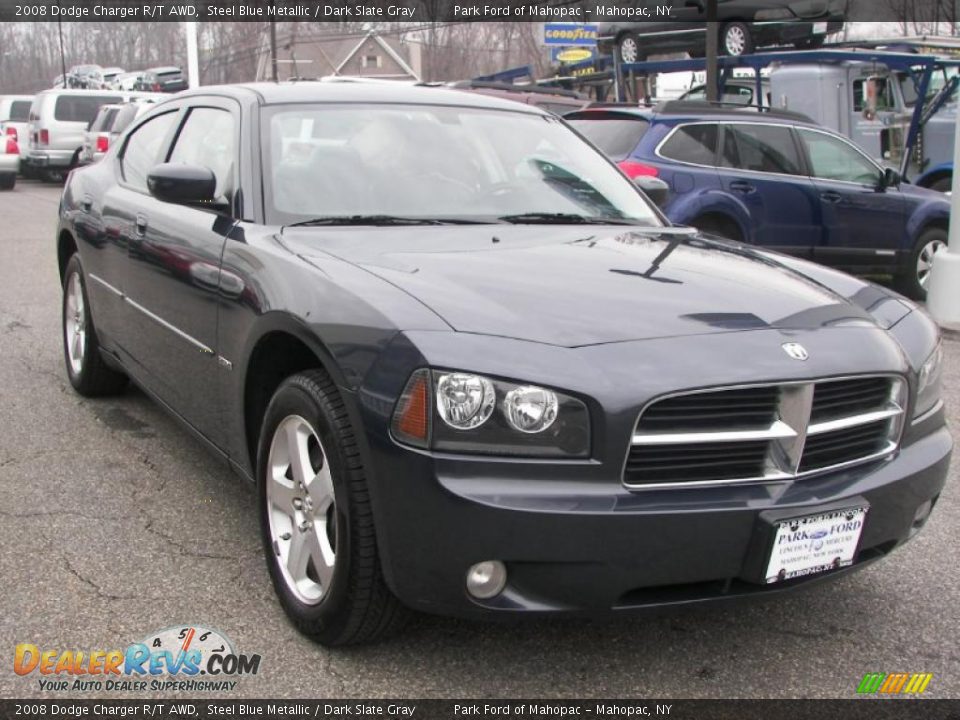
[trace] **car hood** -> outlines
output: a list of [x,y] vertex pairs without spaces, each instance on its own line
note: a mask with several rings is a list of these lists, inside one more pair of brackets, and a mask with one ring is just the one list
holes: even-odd
[[290,250],[304,257],[331,255],[362,268],[418,299],[457,331],[515,338],[569,347],[664,337],[772,328],[807,329],[876,323],[865,310],[788,267],[739,245],[717,242],[692,235],[649,234],[626,227],[486,226],[429,226],[394,228],[285,228],[281,240]]

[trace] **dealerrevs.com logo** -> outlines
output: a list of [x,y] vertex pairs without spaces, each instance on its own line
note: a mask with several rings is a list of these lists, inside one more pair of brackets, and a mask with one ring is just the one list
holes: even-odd
[[17,644],[14,656],[14,670],[17,675],[36,678],[41,691],[58,692],[95,691],[129,692],[160,691],[233,691],[243,676],[256,675],[260,669],[261,655],[237,653],[232,642],[221,632],[195,624],[169,627],[153,633],[123,649],[93,650],[73,650],[43,649],[32,643]]

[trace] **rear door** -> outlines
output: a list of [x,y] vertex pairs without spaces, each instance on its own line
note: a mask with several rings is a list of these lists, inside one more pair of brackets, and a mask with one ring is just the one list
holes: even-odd
[[[215,387],[218,294],[221,256],[226,239],[236,222],[230,212],[163,202],[147,194],[140,199],[136,221],[137,232],[131,243],[124,287],[131,310],[127,314],[126,336],[131,355],[145,371],[154,390],[207,437],[216,440],[219,434],[218,405],[211,401],[210,388]],[[191,98],[189,105],[183,104],[182,121],[169,152],[158,161],[208,167],[217,177],[217,194],[228,206],[236,199],[240,117],[238,104],[223,98]]]
[[813,182],[806,175],[799,147],[789,125],[738,122],[722,124],[720,179],[723,189],[743,204],[751,217],[753,243],[808,258],[821,239],[819,217],[820,205]]
[[824,237],[815,257],[822,262],[848,267],[881,266],[894,262],[903,235],[906,209],[904,198],[897,188],[880,189],[881,169],[862,152],[846,140],[824,131],[798,127],[797,132],[806,155],[820,203]]

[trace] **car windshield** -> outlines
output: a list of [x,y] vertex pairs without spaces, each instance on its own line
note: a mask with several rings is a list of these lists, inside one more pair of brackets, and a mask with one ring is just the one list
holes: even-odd
[[353,104],[341,106],[290,105],[269,107],[263,127],[269,221],[285,224],[325,219],[327,224],[357,224],[366,218],[414,219],[485,222],[594,222],[606,220],[654,226],[662,224],[656,211],[615,167],[556,118],[537,114],[450,106]]

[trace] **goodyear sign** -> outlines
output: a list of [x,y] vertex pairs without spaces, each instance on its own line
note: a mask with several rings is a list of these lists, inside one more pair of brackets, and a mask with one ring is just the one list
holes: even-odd
[[597,52],[596,47],[575,47],[551,47],[551,61],[556,64],[571,64],[597,58]]
[[598,34],[598,28],[596,24],[561,23],[544,23],[544,44],[550,46],[561,46],[596,47]]

